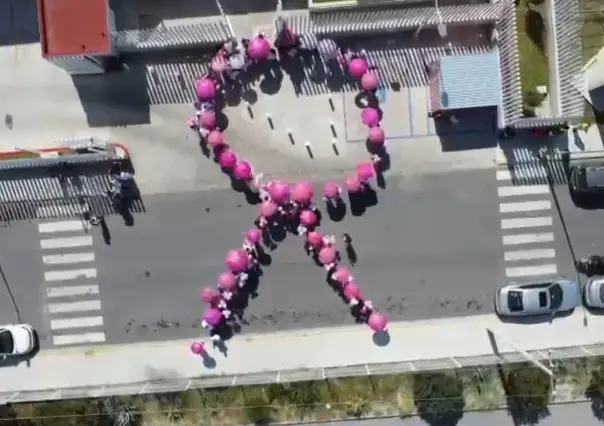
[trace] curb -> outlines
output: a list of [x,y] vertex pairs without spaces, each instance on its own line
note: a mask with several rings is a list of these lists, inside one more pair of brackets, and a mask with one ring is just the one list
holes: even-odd
[[572,161],[576,161],[592,159],[599,159],[604,158],[604,150],[601,150],[597,151],[590,151],[574,152],[570,152],[569,155],[569,159]]

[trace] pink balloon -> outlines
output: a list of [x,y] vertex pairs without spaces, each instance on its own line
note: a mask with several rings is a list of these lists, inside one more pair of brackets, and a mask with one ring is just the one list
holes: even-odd
[[306,181],[302,181],[296,183],[293,188],[291,196],[293,200],[302,203],[306,203],[312,200],[314,193],[314,189],[312,183]]
[[220,146],[225,144],[225,140],[224,136],[222,132],[218,130],[212,130],[208,135],[206,139],[208,144],[214,147]]
[[361,85],[364,90],[371,91],[377,89],[378,85],[379,85],[379,81],[378,77],[374,74],[369,72],[367,72],[362,76],[361,81]]
[[368,136],[369,142],[375,145],[383,145],[385,141],[385,133],[384,129],[378,126],[374,126],[369,128]]
[[323,244],[323,236],[320,232],[314,231],[310,231],[306,236],[306,240],[309,245],[316,248],[320,248]]
[[220,295],[216,289],[210,288],[205,288],[201,291],[200,298],[202,302],[210,304],[214,302],[219,298],[220,298]]
[[281,204],[285,203],[289,201],[290,193],[290,189],[289,185],[286,181],[280,180],[276,180],[269,183],[268,188],[269,193],[274,201]]
[[218,162],[221,168],[226,169],[231,169],[236,165],[237,161],[236,155],[231,151],[227,149],[227,150],[222,151],[219,155]]
[[209,324],[211,326],[215,326],[219,325],[222,321],[223,320],[223,316],[220,310],[213,308],[209,308],[204,311],[203,316],[203,320]]
[[357,78],[361,78],[368,70],[367,64],[365,60],[360,58],[355,58],[350,61],[348,68],[349,72],[353,77]]
[[387,318],[384,314],[377,312],[373,312],[375,313],[371,313],[368,319],[368,324],[371,329],[376,332],[381,332],[387,330],[388,322]]
[[349,283],[351,276],[350,271],[343,267],[338,267],[334,273],[333,275],[335,280],[339,282],[339,283],[343,285],[347,285]]
[[317,221],[317,217],[315,213],[313,211],[309,210],[303,210],[300,214],[300,221],[303,225],[308,226],[313,226],[315,225]]
[[228,269],[235,274],[241,273],[247,268],[248,262],[248,258],[246,252],[241,249],[236,250],[232,250],[228,252],[225,259],[225,263]]
[[340,189],[338,185],[334,182],[325,182],[323,190],[323,194],[326,198],[330,199],[337,198],[340,196]]
[[265,59],[269,56],[271,48],[270,44],[267,39],[258,37],[256,37],[249,41],[248,48],[248,52],[249,56],[255,59]]
[[336,258],[337,258],[337,254],[336,250],[332,247],[323,247],[319,252],[318,258],[320,263],[324,265],[326,265],[335,262]]
[[250,228],[246,233],[246,238],[249,243],[253,244],[257,244],[260,242],[261,238],[261,233],[258,229],[254,228]]
[[205,349],[203,343],[201,342],[193,342],[190,347],[191,352],[196,355],[201,355],[205,353]]
[[369,107],[362,109],[361,117],[362,123],[370,127],[378,126],[380,119],[380,115],[378,110],[374,108]]
[[234,174],[237,179],[245,180],[246,181],[250,181],[253,179],[252,168],[250,164],[246,161],[240,161],[235,165],[234,170]]
[[371,179],[374,175],[374,168],[373,163],[362,163],[357,165],[357,174],[359,179],[362,180],[366,180]]
[[271,217],[277,213],[278,207],[275,203],[269,200],[263,202],[262,203],[259,208],[260,215],[266,218],[267,218]]
[[231,272],[225,271],[218,275],[217,280],[217,284],[221,289],[225,290],[230,291],[236,288],[237,282],[236,276]]
[[216,89],[213,81],[209,79],[200,79],[195,82],[195,87],[197,96],[202,100],[209,100],[215,97]]
[[360,191],[362,187],[362,185],[358,177],[356,176],[350,176],[345,179],[345,185],[347,190],[351,193],[355,193]]
[[212,111],[205,111],[200,114],[199,121],[199,125],[204,128],[210,130],[215,128],[216,126],[216,114]]
[[360,300],[358,299],[362,299],[362,294],[357,284],[353,283],[349,283],[344,289],[343,293],[347,300],[355,299]]

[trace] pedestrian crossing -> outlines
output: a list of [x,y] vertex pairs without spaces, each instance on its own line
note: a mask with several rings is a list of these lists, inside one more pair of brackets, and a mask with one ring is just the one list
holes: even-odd
[[[515,185],[515,175],[512,170],[496,170],[496,177],[498,184],[499,209],[504,250],[505,274],[508,279],[512,281],[524,279],[528,281],[557,274],[556,251],[554,247],[555,239],[552,196],[549,184],[537,184]],[[546,170],[542,169],[543,176],[547,176]],[[537,165],[533,164],[535,170],[539,170]]]
[[88,234],[89,226],[87,222],[79,220],[67,220],[63,221],[45,221],[38,224],[42,257],[44,285],[46,296],[46,311],[48,315],[53,344],[59,346],[100,343],[106,340],[98,280],[98,273],[95,266],[96,256],[93,247],[93,236]]

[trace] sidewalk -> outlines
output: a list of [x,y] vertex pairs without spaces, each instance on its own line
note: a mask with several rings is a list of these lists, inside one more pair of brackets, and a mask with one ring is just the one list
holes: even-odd
[[[237,336],[228,343],[228,357],[211,348],[214,366],[189,352],[190,341],[173,341],[51,350],[38,354],[28,366],[24,363],[14,367],[6,366],[0,369],[0,403],[36,400],[103,396],[107,395],[181,391],[191,388],[269,383],[278,381],[315,380],[331,377],[449,368],[498,362],[486,329],[491,329],[495,334],[499,353],[514,353],[503,357],[508,361],[522,361],[516,349],[545,351],[533,355],[539,358],[547,358],[549,348],[567,348],[552,352],[552,357],[586,356],[604,352],[594,345],[604,343],[602,332],[604,317],[590,316],[585,327],[582,311],[578,310],[573,316],[556,319],[552,324],[524,325],[503,324],[494,314],[454,319],[393,323],[390,328],[390,342],[382,347],[372,342],[372,334],[366,326],[356,326],[259,335]],[[586,350],[570,346],[589,346]],[[506,343],[507,338],[516,348]]]

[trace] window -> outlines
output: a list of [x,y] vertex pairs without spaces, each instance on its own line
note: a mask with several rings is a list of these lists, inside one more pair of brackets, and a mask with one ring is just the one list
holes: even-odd
[[588,187],[596,188],[600,189],[604,189],[604,167],[588,167],[585,172],[586,176],[586,182]]
[[542,308],[546,308],[547,306],[548,297],[547,292],[542,291],[540,292],[539,293],[539,307]]
[[522,292],[516,291],[510,291],[508,294],[508,307],[511,313],[512,312],[519,312],[523,311]]

